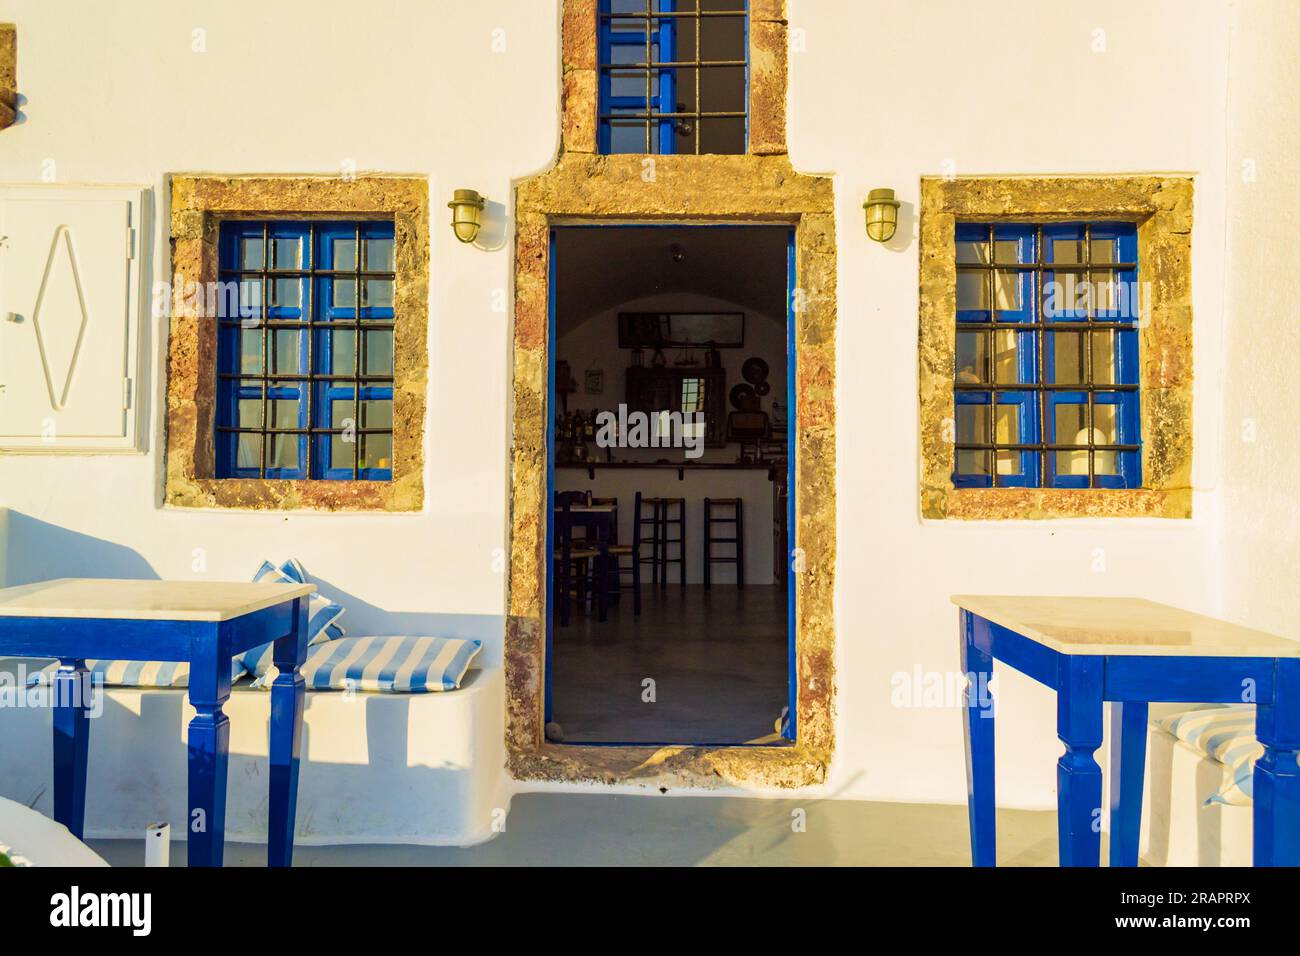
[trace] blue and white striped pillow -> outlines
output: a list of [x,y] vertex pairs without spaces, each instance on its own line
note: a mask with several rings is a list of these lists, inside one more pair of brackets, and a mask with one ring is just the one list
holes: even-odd
[[[341,639],[320,644],[310,650],[300,672],[308,689],[320,691],[331,690],[375,691],[397,693],[423,693],[458,689],[471,662],[481,648],[481,641],[435,637],[394,636],[382,637],[367,636]],[[252,686],[268,689],[280,672],[272,665]]]
[[[337,622],[345,612],[345,608],[316,593],[311,595],[309,602],[308,645],[342,638],[346,632]],[[254,576],[253,582],[288,583],[307,583],[305,574],[299,562],[291,560],[278,569],[270,561],[264,561]],[[273,643],[268,643],[249,650],[237,657],[243,668],[256,678],[262,677],[272,665]]]
[[[307,573],[303,565],[296,559],[290,558],[283,563],[278,570],[283,577],[294,583],[313,583]],[[310,643],[318,643],[325,640],[336,640],[346,636],[346,631],[338,622],[342,611],[327,623],[324,636],[319,636]],[[329,603],[327,599],[318,594],[313,594],[313,601],[323,601]],[[315,617],[316,604],[312,604],[312,617]],[[270,562],[264,562],[264,568]]]
[[[151,687],[188,687],[190,668],[189,662],[111,660],[92,660],[85,662],[92,681],[108,686]],[[51,683],[59,666],[57,661],[30,676],[27,684],[34,685]],[[232,660],[232,684],[244,676],[244,669],[237,657]]]
[[1256,709],[1253,704],[1233,704],[1228,706],[1200,708],[1169,715],[1161,720],[1158,725],[1198,752],[1224,765],[1230,782],[1206,802],[1248,807],[1253,804],[1253,773],[1255,762],[1263,754],[1263,747],[1254,736]]

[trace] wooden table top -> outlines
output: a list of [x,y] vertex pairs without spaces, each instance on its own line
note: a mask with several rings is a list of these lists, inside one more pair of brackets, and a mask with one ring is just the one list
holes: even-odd
[[1300,656],[1300,642],[1140,598],[1025,596],[953,595],[951,601],[958,606],[1066,655],[1095,655],[1294,658]]
[[63,578],[0,589],[0,617],[29,617],[222,622],[315,592],[315,586],[311,584]]

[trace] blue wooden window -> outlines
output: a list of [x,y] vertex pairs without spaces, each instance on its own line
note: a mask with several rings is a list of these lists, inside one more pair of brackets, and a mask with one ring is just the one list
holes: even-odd
[[[216,418],[216,475],[225,478],[391,480],[393,451],[394,223],[392,221],[229,221],[221,224],[218,251],[222,289],[239,291],[218,300],[227,305],[218,315]],[[237,300],[238,312],[228,306]]]
[[600,0],[598,29],[599,51],[599,148],[601,153],[745,153],[747,143],[748,95],[748,0]]
[[960,223],[956,227],[955,451],[953,481],[956,487],[1136,488],[1141,486],[1141,446],[1138,344],[1137,226],[1122,222]]

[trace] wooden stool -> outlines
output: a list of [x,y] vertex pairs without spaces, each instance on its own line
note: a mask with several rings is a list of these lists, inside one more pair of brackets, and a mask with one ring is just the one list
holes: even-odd
[[[712,563],[735,564],[737,569],[736,583],[738,587],[744,587],[744,537],[743,500],[739,498],[706,498],[704,500],[704,548],[703,577],[705,588],[711,587],[711,567]],[[713,556],[713,544],[729,543],[734,545],[734,554],[730,556]],[[733,526],[733,537],[715,537],[713,529],[716,524]],[[713,508],[718,507],[733,509],[731,514],[714,515]]]
[[[661,499],[660,516],[658,527],[659,543],[658,552],[662,572],[659,582],[661,589],[666,587],[668,580],[669,564],[676,562],[679,566],[679,585],[686,586],[686,570],[685,566],[686,544],[685,498],[666,498]],[[673,544],[677,544],[676,557],[669,557],[669,547]],[[676,537],[668,537],[670,524],[675,527]],[[674,518],[672,510],[676,506],[676,514]]]

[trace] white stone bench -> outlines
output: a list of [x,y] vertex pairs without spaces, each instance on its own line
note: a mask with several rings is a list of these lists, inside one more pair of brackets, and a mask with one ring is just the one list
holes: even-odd
[[[506,806],[504,763],[504,685],[500,667],[470,669],[458,691],[420,694],[307,692],[305,706],[296,838],[299,844],[388,843],[467,845],[490,837],[494,809]],[[86,818],[87,837],[141,839],[149,822],[169,822],[174,839],[185,839],[187,775],[186,727],[193,714],[182,689],[106,687],[103,713],[91,721]],[[269,692],[249,688],[241,681],[224,709],[231,722],[226,827],[228,841],[264,842],[267,835]],[[48,708],[0,708],[0,794],[52,816],[52,711]]]

